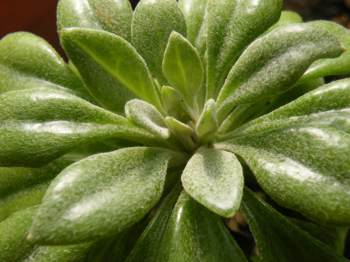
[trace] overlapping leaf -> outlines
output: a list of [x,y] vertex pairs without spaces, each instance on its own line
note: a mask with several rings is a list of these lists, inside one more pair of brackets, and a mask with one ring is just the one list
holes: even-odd
[[39,86],[43,86],[58,89],[63,89],[68,92],[72,92],[85,97],[89,97],[85,90],[84,85],[81,81],[71,70],[53,48],[43,39],[30,33],[21,32],[8,35],[0,40],[0,93],[13,90],[35,88]]
[[160,199],[163,189],[167,167],[170,159],[170,153],[159,149],[147,148],[127,148],[107,153],[95,155],[77,162],[64,170],[51,184],[45,196],[33,223],[30,233],[30,239],[37,242],[55,244],[68,244],[106,237],[118,233],[140,220]]
[[223,142],[220,147],[239,154],[250,167],[255,174],[258,181],[265,191],[274,199],[283,206],[296,210],[317,221],[348,225],[350,220],[350,176],[349,172],[350,166],[349,156],[350,152],[350,83],[349,78],[328,84],[306,94],[295,101],[280,108],[267,115],[256,120],[237,130],[229,142]]
[[160,103],[153,80],[143,59],[137,52],[133,46],[124,39],[120,37],[110,33],[98,30],[78,28],[70,28],[62,31],[61,36],[62,43],[69,57],[77,67],[93,96],[103,105],[109,109],[120,112],[123,111],[125,103],[133,96],[137,96],[155,105],[160,109]]
[[186,35],[186,25],[184,17],[175,0],[141,0],[135,9],[132,24],[132,43],[141,55],[146,61],[153,75],[163,85],[165,81],[162,71],[162,62],[165,49],[171,32],[175,31],[183,35]]
[[38,166],[49,162],[54,159],[78,146],[109,138],[117,137],[134,140],[135,139],[144,142],[153,137],[150,133],[134,126],[124,118],[103,109],[95,106],[86,101],[75,96],[62,91],[58,91],[46,88],[38,88],[25,90],[11,91],[0,95],[0,133],[2,138],[0,141],[0,165],[5,166]]
[[208,57],[207,68],[207,98],[216,98],[220,87],[221,87],[229,71],[247,45],[271,26],[278,21],[280,15],[282,4],[282,0],[226,0],[220,1],[212,0],[208,0],[207,13],[207,53]]
[[255,239],[259,253],[260,261],[269,262],[276,262],[274,261],[284,262],[301,261],[299,262],[320,261],[344,262],[348,260],[340,256],[339,256],[329,248],[329,247],[299,228],[261,200],[257,199],[250,190],[246,190],[244,194],[243,206],[243,210]]
[[218,117],[221,122],[225,117],[233,108],[239,104],[253,103],[264,98],[272,97],[284,92],[295,84],[312,62],[320,58],[333,57],[339,56],[343,51],[342,47],[338,40],[326,31],[311,24],[306,23],[304,24],[292,24],[276,28],[276,29],[255,41],[248,47],[231,70],[218,98]]
[[113,33],[122,37],[129,41],[131,38],[131,32],[132,10],[129,0],[60,0],[57,9],[57,22],[59,31],[68,27],[80,27],[104,30]]

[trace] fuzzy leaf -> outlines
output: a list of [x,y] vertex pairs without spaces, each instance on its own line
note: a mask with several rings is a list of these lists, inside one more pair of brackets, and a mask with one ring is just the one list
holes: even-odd
[[229,261],[243,262],[247,261],[242,252],[230,234],[220,218],[203,207],[190,198],[186,193],[182,193],[178,200],[168,223],[167,229],[161,243],[161,250],[159,251],[162,255],[160,261],[173,262],[171,261],[182,262],[192,261],[195,262]]
[[214,149],[208,149],[202,148],[195,153],[189,161],[186,166],[181,177],[182,183],[185,190],[190,196],[213,212],[224,217],[231,217],[238,211],[242,197],[244,184],[242,167],[236,157],[232,153],[221,151]]
[[207,0],[179,0],[178,4],[184,16],[186,22],[187,34],[187,38],[197,49],[200,54],[203,55],[205,51],[206,45],[206,36],[207,32],[206,23],[206,16]]
[[181,93],[188,104],[193,108],[198,111],[197,96],[201,89],[203,83],[204,69],[197,51],[196,50],[187,39],[177,32],[172,32],[169,39],[165,52],[162,66],[164,75],[172,87],[176,88]]
[[169,86],[162,86],[160,93],[163,108],[164,108],[168,115],[173,116],[178,119],[180,119],[184,118],[185,113],[184,111],[186,108],[183,97],[182,96],[177,90]]
[[0,261],[13,261],[36,262],[74,262],[81,261],[86,255],[91,244],[89,243],[71,246],[36,246],[28,241],[26,238],[30,226],[32,222],[33,217],[37,211],[37,206],[19,211],[14,214],[4,221],[0,223],[0,232],[1,236],[0,241]]
[[241,53],[247,45],[271,26],[278,21],[280,15],[282,4],[282,0],[224,0],[220,1],[212,0],[208,0],[208,25],[207,48],[208,55],[207,80],[207,98],[216,98],[217,94],[225,79],[229,71]]
[[57,9],[57,22],[59,31],[68,27],[80,27],[103,30],[113,33],[122,37],[129,41],[131,38],[131,32],[132,10],[129,0],[60,0]]
[[57,89],[62,89],[68,92],[72,92],[87,97],[86,91],[84,89],[84,85],[80,80],[70,69],[63,60],[51,46],[43,39],[30,33],[20,32],[8,35],[0,40],[0,94],[7,91],[23,89],[35,88],[39,86]]
[[303,20],[301,16],[297,13],[292,11],[282,11],[281,14],[280,18],[277,23],[272,26],[269,30],[270,31],[271,31],[276,28],[280,26],[289,25],[287,24],[295,23],[299,23],[303,22]]
[[38,89],[20,90],[7,92],[0,95],[0,135],[2,138],[0,141],[0,165],[5,166],[39,166],[47,163],[78,146],[109,138],[121,138],[142,141],[143,143],[153,136],[148,132],[136,127],[127,121],[127,119],[95,106],[86,101],[65,92],[44,88],[36,88]]
[[194,142],[192,139],[194,132],[192,128],[186,124],[172,117],[165,117],[165,122],[170,131],[178,138],[185,147],[186,149],[193,150],[195,146]]
[[230,141],[216,146],[236,153],[241,156],[255,174],[258,181],[266,193],[270,195],[276,202],[283,206],[297,211],[318,222],[324,222],[342,225],[349,225],[350,217],[350,163],[349,159],[350,151],[350,79],[345,79],[328,84],[308,93],[296,100],[248,124],[237,131]]
[[312,24],[304,23],[306,24],[292,24],[276,28],[275,30],[258,39],[248,47],[231,70],[221,91],[218,100],[218,115],[220,122],[238,104],[252,103],[262,99],[274,96],[284,92],[294,84],[302,75],[311,63],[320,58],[333,57],[339,56],[343,50],[337,39],[324,30],[316,27]]
[[62,30],[61,35],[62,43],[70,58],[74,63],[87,84],[91,93],[95,96],[98,101],[108,108],[121,112],[123,110],[125,102],[129,100],[131,96],[131,92],[141,98],[153,104],[159,108],[160,104],[156,89],[147,67],[144,61],[131,44],[122,38],[113,34],[106,32],[92,29],[74,28]]
[[310,67],[305,73],[301,80],[303,82],[307,80],[326,76],[337,75],[346,75],[350,73],[350,31],[346,28],[334,22],[326,21],[315,21],[310,23],[313,25],[327,31],[339,40],[345,50],[345,52],[340,56],[336,58],[330,59],[322,59],[313,63]]
[[259,255],[262,261],[267,262],[273,262],[277,261],[282,262],[291,262],[298,261],[302,262],[319,261],[345,262],[348,260],[339,256],[335,253],[327,246],[304,231],[300,229],[267,204],[255,197],[251,191],[247,190],[244,193],[243,210],[255,239],[258,247]]
[[30,254],[33,248],[33,244],[26,240],[26,236],[29,228],[32,222],[32,218],[35,213],[37,209],[35,208],[30,208],[19,212],[17,212],[7,219],[1,222],[0,223],[0,261],[23,261],[23,258]]
[[37,184],[12,193],[0,198],[0,222],[4,220],[14,213],[20,210],[40,204],[43,197],[48,187],[49,182],[42,182],[44,183]]
[[162,65],[163,55],[170,35],[172,31],[176,31],[186,36],[186,26],[185,21],[180,9],[178,8],[176,0],[141,0],[135,9],[132,24],[132,43],[146,61],[153,75],[162,84],[166,83],[162,71]]
[[174,206],[176,202],[179,195],[181,189],[181,185],[177,184],[171,192],[165,198],[159,207],[156,213],[149,224],[147,226],[145,230],[137,241],[133,249],[130,254],[126,260],[126,262],[137,262],[141,261],[146,262],[163,262],[164,258],[159,250],[160,243],[163,243],[164,235],[167,229],[168,223]]
[[167,167],[170,156],[168,152],[150,148],[127,148],[108,153],[94,155],[75,163],[64,170],[50,185],[32,225],[29,238],[33,241],[41,243],[60,244],[71,244],[106,237],[120,232],[141,219],[160,199],[163,189]]
[[125,112],[128,119],[129,119],[139,126],[144,128],[162,139],[168,139],[170,135],[170,131],[168,129],[165,125],[164,117],[162,115],[154,106],[146,102],[136,99],[134,99],[126,103]]

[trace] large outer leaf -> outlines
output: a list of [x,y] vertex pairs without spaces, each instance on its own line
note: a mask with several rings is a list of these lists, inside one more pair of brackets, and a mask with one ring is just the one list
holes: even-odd
[[136,127],[122,117],[97,107],[79,98],[65,92],[44,88],[35,89],[12,91],[0,95],[0,134],[1,138],[0,143],[0,165],[5,166],[36,166],[45,164],[78,146],[109,138],[122,138],[134,140],[134,138],[144,144],[149,138],[153,139],[153,135],[146,131]]
[[21,32],[11,34],[1,39],[0,44],[0,93],[12,90],[35,88],[39,86],[44,86],[57,89],[65,89],[70,92],[74,92],[84,96],[87,96],[83,83],[80,80],[70,69],[52,47],[43,39],[30,33]]
[[37,207],[33,207],[15,213],[11,217],[0,223],[0,232],[1,236],[0,241],[0,261],[6,261],[41,262],[75,262],[82,261],[86,255],[91,244],[88,243],[74,246],[36,246],[32,243],[31,243],[26,239],[30,225],[31,225],[33,217],[37,211]]
[[206,39],[207,31],[206,24],[207,26],[206,17],[207,0],[179,0],[178,4],[184,16],[186,22],[187,34],[187,38],[197,49],[202,56],[205,52],[206,44]]
[[75,243],[109,236],[119,232],[140,220],[160,199],[164,184],[167,167],[170,157],[168,152],[150,148],[127,148],[108,153],[98,154],[82,160],[66,168],[51,184],[40,207],[31,229],[29,238],[39,243],[62,244]]
[[330,59],[322,59],[313,63],[310,67],[305,73],[301,80],[303,82],[308,80],[326,76],[335,75],[346,75],[350,73],[350,31],[346,28],[334,22],[326,21],[315,21],[310,23],[315,26],[325,30],[331,34],[339,40],[345,50],[345,52],[340,56],[336,58]]
[[172,31],[176,31],[186,36],[186,24],[181,10],[178,8],[176,0],[141,0],[135,9],[132,24],[132,43],[140,53],[141,55],[146,61],[154,77],[156,77],[162,85],[165,81],[162,72],[162,65],[163,55],[170,35]]
[[243,173],[242,168],[238,160],[232,153],[211,149],[202,148],[195,153],[189,161],[186,166],[181,177],[182,183],[186,192],[200,203],[215,213],[225,217],[231,217],[236,213],[239,208],[243,193]]
[[186,193],[182,193],[178,200],[170,218],[164,237],[162,240],[160,252],[163,258],[159,261],[173,262],[171,261],[182,262],[201,262],[224,261],[233,261],[240,262],[247,261],[242,252],[230,234],[220,218],[203,207],[190,198]]
[[208,24],[207,49],[208,55],[207,98],[215,98],[230,69],[246,46],[253,40],[276,22],[279,18],[282,5],[282,0],[224,0],[220,1],[214,0],[208,0],[208,5],[207,9],[208,13]]
[[218,100],[218,114],[221,121],[233,108],[239,104],[253,103],[264,98],[272,97],[284,92],[294,84],[302,75],[311,63],[318,59],[328,57],[334,57],[340,55],[343,50],[337,39],[324,30],[317,27],[312,24],[293,24],[279,27],[262,37],[258,39],[248,47],[231,70],[221,91]]
[[327,222],[346,225],[350,224],[350,138],[350,80],[346,79],[329,84],[310,92],[291,103],[271,113],[256,120],[239,130],[229,142],[224,142],[218,146],[240,155],[250,167],[255,174],[258,181],[265,191],[276,201],[281,205],[298,211],[318,222]]
[[132,10],[129,0],[60,0],[57,9],[57,17],[58,31],[68,27],[81,27],[104,30],[118,35],[129,41],[131,38],[131,32]]
[[123,110],[125,102],[129,100],[131,96],[131,92],[141,98],[153,104],[159,108],[160,104],[152,78],[144,61],[132,45],[122,38],[113,34],[99,30],[78,28],[70,28],[62,31],[61,34],[62,43],[71,60],[74,62],[87,85],[90,91],[102,105],[110,109],[121,112]]
[[344,262],[349,260],[339,256],[327,246],[321,242],[296,226],[271,207],[254,196],[252,192],[248,190],[244,191],[243,210],[255,239],[259,253],[259,256],[263,262],[292,262],[296,261],[305,262],[318,261],[331,262]]

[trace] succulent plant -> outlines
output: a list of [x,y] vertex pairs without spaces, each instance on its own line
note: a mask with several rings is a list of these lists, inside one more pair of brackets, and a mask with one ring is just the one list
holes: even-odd
[[331,76],[344,76],[350,73],[350,32],[334,22],[321,21],[305,22],[295,13],[282,10],[282,0],[141,0],[134,11],[127,0],[61,0],[58,5],[58,33],[69,62],[65,62],[46,41],[30,33],[20,32],[7,35],[0,42],[0,261],[109,261],[146,262],[184,261],[189,262],[266,261],[270,262],[311,261],[325,262],[348,261],[343,255],[344,240],[350,225],[350,79],[324,78]]

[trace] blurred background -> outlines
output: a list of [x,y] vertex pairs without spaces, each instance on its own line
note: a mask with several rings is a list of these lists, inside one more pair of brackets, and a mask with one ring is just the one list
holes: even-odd
[[[0,0],[0,38],[11,32],[18,31],[28,31],[41,36],[47,40],[63,55],[63,51],[59,47],[55,21],[57,0]],[[326,19],[335,21],[349,28],[350,28],[350,0],[285,0],[285,9],[292,10],[297,12],[302,15],[305,20]],[[347,255],[350,259],[350,237],[347,246]],[[138,0],[131,0],[134,7],[137,4]]]

